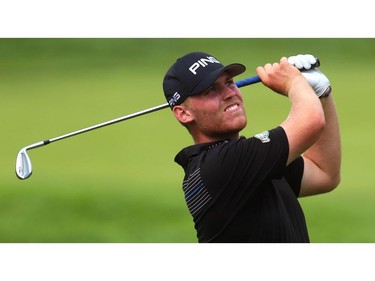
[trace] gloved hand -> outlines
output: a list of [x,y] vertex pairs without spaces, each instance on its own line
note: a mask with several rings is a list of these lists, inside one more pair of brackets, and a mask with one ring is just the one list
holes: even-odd
[[295,56],[291,56],[288,58],[288,62],[293,65],[298,69],[301,71],[316,68],[320,66],[320,64],[319,60],[312,55],[308,54],[304,55],[300,54]]
[[320,64],[318,59],[313,56],[309,54],[305,54],[307,55],[302,55],[292,56],[288,58],[288,62],[293,65],[300,70],[303,76],[304,76],[319,98],[326,97],[331,93],[331,89],[330,82],[326,76],[322,72],[314,67],[319,67]]
[[326,97],[331,93],[331,89],[330,82],[328,79],[320,70],[316,69],[313,69],[309,70],[301,71],[302,75],[304,76],[319,98]]

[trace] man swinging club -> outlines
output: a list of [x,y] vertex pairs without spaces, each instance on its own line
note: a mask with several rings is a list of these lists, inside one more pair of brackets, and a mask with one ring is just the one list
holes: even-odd
[[256,71],[264,85],[273,91],[289,98],[291,104],[289,114],[278,126],[264,131],[250,138],[240,136],[240,131],[245,128],[247,121],[242,95],[232,79],[246,70],[245,66],[237,63],[225,66],[212,55],[200,52],[192,52],[178,59],[167,72],[163,81],[164,93],[174,115],[192,136],[194,144],[180,151],[174,159],[184,170],[183,189],[187,206],[193,218],[199,242],[309,242],[309,237],[303,212],[297,198],[332,191],[340,183],[340,173],[341,151],[338,119],[329,81],[323,73],[316,69],[310,69],[317,59],[310,55],[300,55],[282,59],[277,63],[257,67]]

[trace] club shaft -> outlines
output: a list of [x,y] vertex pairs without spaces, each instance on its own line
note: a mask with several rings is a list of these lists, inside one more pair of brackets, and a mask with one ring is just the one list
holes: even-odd
[[[160,105],[147,109],[140,111],[124,116],[111,120],[95,125],[85,128],[72,132],[53,138],[42,141],[28,146],[26,149],[33,149],[54,142],[74,136],[94,130],[100,128],[120,122],[136,117],[170,107],[168,103],[165,103]],[[235,82],[238,88],[245,86],[260,82],[259,76],[257,75]]]
[[45,143],[46,144],[54,142],[84,133],[100,128],[120,122],[126,120],[139,116],[153,112],[169,107],[168,103],[165,103],[154,107],[137,112],[124,116],[111,120],[95,125],[76,131],[60,136],[47,140],[44,141]]

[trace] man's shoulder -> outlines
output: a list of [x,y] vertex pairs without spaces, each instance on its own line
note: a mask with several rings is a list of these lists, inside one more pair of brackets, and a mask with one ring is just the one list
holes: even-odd
[[218,144],[223,141],[214,141],[216,142],[211,142],[199,144],[195,144],[184,148],[175,156],[175,162],[179,164],[184,167],[185,166],[187,161],[192,157],[199,155],[203,152],[207,151],[211,149],[211,147],[218,145]]

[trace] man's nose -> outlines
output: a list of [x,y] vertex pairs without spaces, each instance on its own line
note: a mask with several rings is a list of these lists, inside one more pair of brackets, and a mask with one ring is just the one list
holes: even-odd
[[229,88],[230,87],[226,88],[225,88],[223,96],[224,96],[224,100],[230,99],[231,98],[236,95],[236,93],[235,89]]

